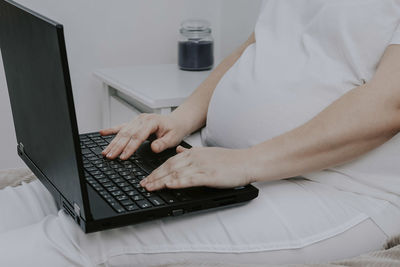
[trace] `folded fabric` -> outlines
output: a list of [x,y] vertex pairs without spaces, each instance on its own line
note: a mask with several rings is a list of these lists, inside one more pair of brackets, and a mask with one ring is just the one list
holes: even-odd
[[33,180],[37,179],[34,175],[29,169],[25,168],[19,168],[15,169],[12,169],[0,170],[0,189],[2,189],[8,186],[10,186],[14,187],[19,185],[23,182],[27,183]]

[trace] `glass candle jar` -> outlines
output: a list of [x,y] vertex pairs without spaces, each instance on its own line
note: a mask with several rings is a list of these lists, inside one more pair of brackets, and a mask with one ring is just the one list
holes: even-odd
[[182,22],[180,30],[180,36],[178,44],[178,64],[181,70],[186,70],[195,71],[208,70],[212,68],[214,63],[213,48],[213,38],[212,38],[210,25],[207,21],[203,20],[186,20]]

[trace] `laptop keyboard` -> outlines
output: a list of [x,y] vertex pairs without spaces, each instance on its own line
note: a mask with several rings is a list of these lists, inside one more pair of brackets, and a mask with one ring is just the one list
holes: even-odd
[[187,201],[191,199],[180,190],[162,190],[154,192],[150,192],[140,186],[140,181],[146,177],[151,170],[146,163],[146,161],[136,154],[132,155],[129,159],[124,161],[119,159],[109,160],[103,157],[101,153],[104,148],[110,143],[114,136],[102,136],[98,133],[80,135],[80,141],[86,180],[89,185],[102,196],[115,211],[119,213],[130,212],[142,209],[147,209],[152,207],[156,207],[173,204],[177,202]]

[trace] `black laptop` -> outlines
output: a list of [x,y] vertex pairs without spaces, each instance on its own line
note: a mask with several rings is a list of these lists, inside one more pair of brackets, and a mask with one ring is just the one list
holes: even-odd
[[[150,193],[140,186],[139,182],[161,164],[176,154],[174,147],[158,154],[153,153],[150,148],[151,139],[147,140],[128,160],[109,160],[102,157],[101,152],[112,140],[113,136],[104,137],[97,132],[79,135],[77,125],[63,30],[63,26],[12,1],[0,0],[0,45],[7,82],[17,139],[17,151],[21,158],[52,194],[59,208],[65,210],[86,233],[122,226],[154,219],[245,202],[257,197],[259,191],[254,187],[249,185],[232,189],[216,189],[201,187],[175,190],[165,189]],[[189,144],[182,142],[182,146],[189,148]]]

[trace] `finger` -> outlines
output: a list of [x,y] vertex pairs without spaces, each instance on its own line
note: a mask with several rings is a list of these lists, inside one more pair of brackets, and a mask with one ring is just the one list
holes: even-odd
[[126,124],[123,124],[109,128],[100,130],[99,133],[103,136],[105,136],[113,134],[117,134],[125,125]]
[[149,175],[144,179],[139,183],[143,186],[144,186],[148,183],[150,183],[163,178],[164,177],[178,170],[186,168],[190,166],[190,160],[186,159],[184,155],[180,154],[178,154],[171,158],[166,161],[166,162],[156,169]]
[[110,159],[114,159],[120,155],[120,154],[123,150],[130,140],[130,138],[126,137],[121,137],[115,144],[112,148],[110,152],[105,156]]
[[132,137],[124,149],[120,156],[121,159],[124,160],[128,159],[136,150],[140,145],[141,143],[143,143],[136,139],[132,139]]
[[109,154],[116,144],[117,144],[121,137],[118,133],[112,140],[106,148],[102,151],[102,155],[105,156]]
[[175,189],[192,187],[204,185],[203,176],[192,173],[194,172],[186,171],[182,171],[180,172],[176,172],[169,175],[163,178],[152,183],[147,184],[146,186],[146,190],[150,191],[159,190],[165,188]]
[[139,147],[152,133],[156,131],[158,127],[156,122],[152,121],[143,128],[143,127],[138,131],[133,134],[132,135],[131,139],[126,147],[124,148],[120,158],[124,160],[130,157]]
[[176,145],[177,141],[174,134],[175,133],[169,132],[168,133],[152,142],[151,145],[152,152],[159,153],[163,151],[168,148]]
[[119,138],[118,134],[117,136],[112,139],[112,140],[102,152],[102,155],[105,156],[110,152],[113,147],[119,139]]
[[185,148],[184,147],[179,145],[176,149],[177,154],[178,153],[181,153],[189,149]]
[[136,121],[128,127],[124,129],[119,131],[117,135],[114,139],[106,149],[108,149],[102,154],[107,156],[108,158],[113,159],[120,155],[130,141],[131,138],[136,141],[136,145],[132,145],[131,149],[133,149],[132,154],[149,135],[157,128],[157,124],[153,121],[152,121],[144,127],[143,127],[141,122]]

